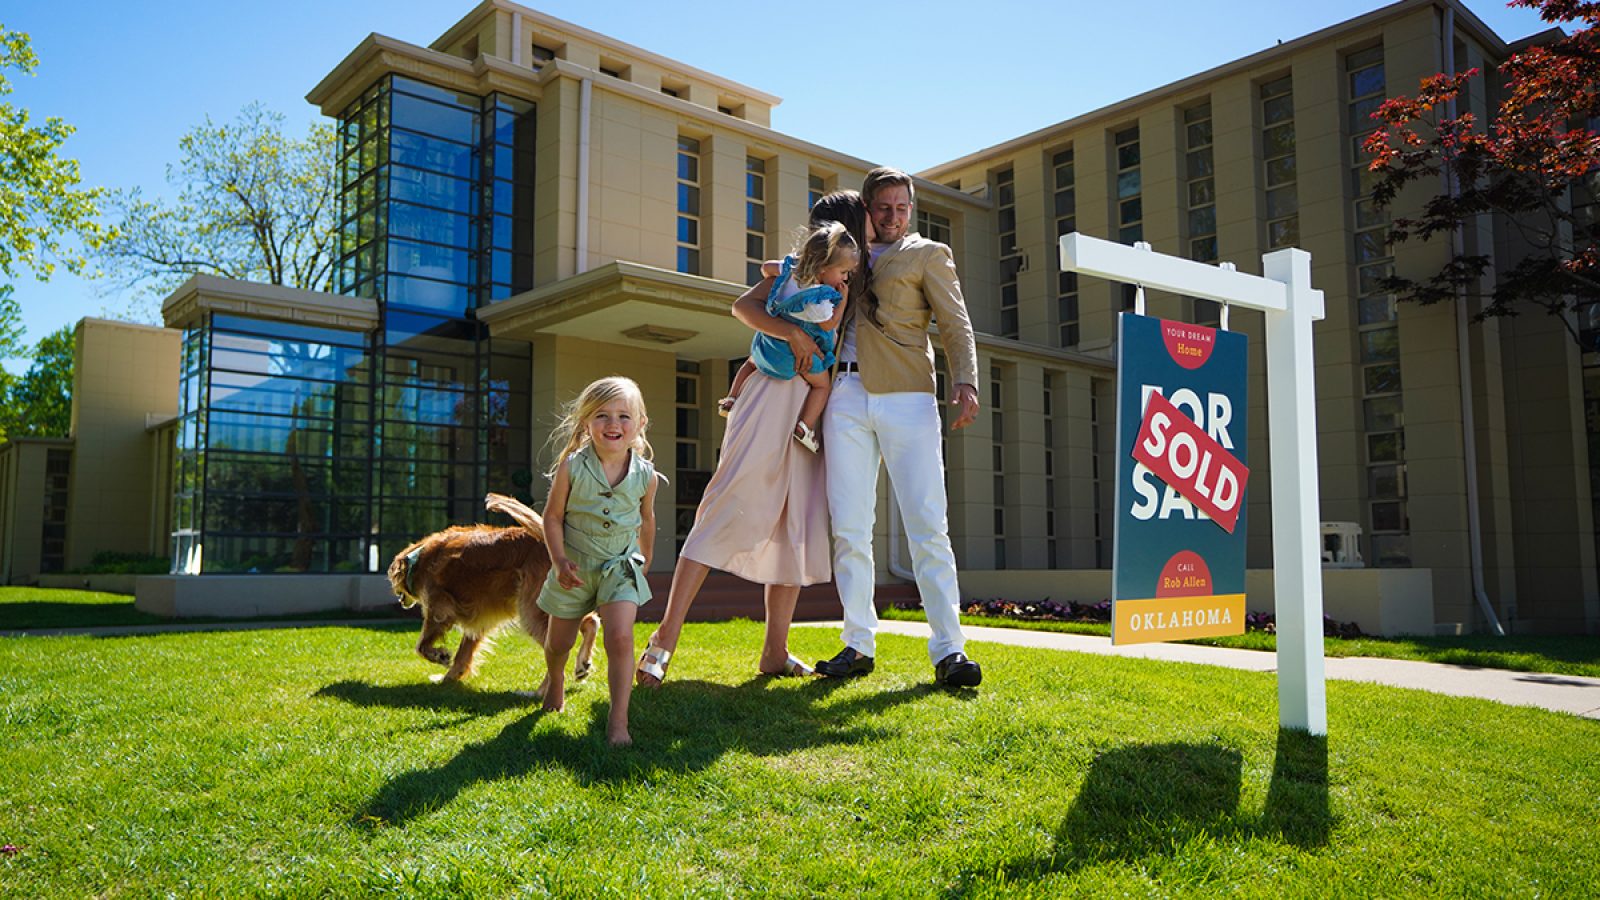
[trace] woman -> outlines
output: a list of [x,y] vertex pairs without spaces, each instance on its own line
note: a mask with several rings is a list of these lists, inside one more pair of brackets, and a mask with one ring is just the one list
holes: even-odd
[[[663,619],[638,663],[637,680],[641,686],[659,686],[678,643],[687,613],[711,569],[720,569],[765,586],[766,634],[758,668],[763,675],[810,676],[812,670],[788,652],[787,637],[801,587],[831,579],[831,552],[823,462],[789,437],[809,388],[803,379],[774,380],[758,372],[751,375],[730,415],[718,467],[703,496],[694,525],[679,555]],[[853,191],[837,191],[820,199],[811,211],[811,226],[834,220],[844,225],[862,248],[868,246],[870,225],[859,195]],[[797,359],[810,359],[818,348],[799,325],[783,323],[787,328],[775,336],[788,342]],[[747,291],[733,307],[738,317],[747,305],[762,310],[773,279],[769,277]],[[866,253],[849,281],[849,296],[866,301]]]

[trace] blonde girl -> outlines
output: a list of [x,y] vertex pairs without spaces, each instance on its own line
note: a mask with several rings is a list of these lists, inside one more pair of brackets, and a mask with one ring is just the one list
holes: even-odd
[[548,680],[542,708],[550,712],[564,709],[565,665],[584,615],[597,609],[603,627],[611,705],[607,731],[612,746],[629,745],[628,710],[632,687],[633,629],[638,609],[652,596],[645,578],[655,535],[654,500],[658,476],[651,461],[653,453],[646,436],[648,419],[639,386],[629,378],[608,377],[589,384],[570,405],[551,442],[564,446],[549,474],[553,483],[544,513],[545,531],[552,567],[537,602],[551,617],[544,646]]
[[812,452],[818,451],[816,430],[831,389],[827,371],[835,362],[835,334],[845,314],[849,278],[859,265],[861,249],[848,229],[837,221],[825,221],[809,228],[800,239],[794,252],[780,263],[763,263],[763,276],[776,278],[768,294],[767,314],[799,324],[816,343],[821,354],[797,366],[795,357],[787,342],[759,333],[753,338],[750,356],[737,374],[728,397],[719,403],[719,411],[727,415],[751,373],[758,371],[774,379],[786,380],[801,375],[810,389],[794,429],[795,439]]

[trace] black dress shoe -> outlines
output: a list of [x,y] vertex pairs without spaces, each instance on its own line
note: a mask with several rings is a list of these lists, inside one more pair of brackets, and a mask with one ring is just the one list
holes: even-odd
[[952,687],[976,687],[982,682],[982,673],[979,664],[958,651],[943,658],[935,665],[935,683]]
[[859,653],[852,648],[846,647],[831,659],[819,661],[814,668],[818,675],[834,678],[845,678],[865,675],[873,671],[875,664],[873,658]]

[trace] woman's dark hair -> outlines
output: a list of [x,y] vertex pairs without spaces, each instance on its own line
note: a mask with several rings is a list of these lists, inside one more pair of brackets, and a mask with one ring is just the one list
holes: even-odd
[[812,227],[831,221],[841,223],[854,239],[861,252],[857,270],[850,279],[850,297],[852,302],[861,302],[869,318],[874,324],[878,324],[876,305],[876,298],[870,294],[870,275],[868,245],[866,238],[867,210],[860,194],[852,190],[836,190],[821,197],[811,209],[809,222]]

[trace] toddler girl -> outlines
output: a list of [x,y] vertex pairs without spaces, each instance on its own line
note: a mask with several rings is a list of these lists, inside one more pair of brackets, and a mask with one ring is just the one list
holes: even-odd
[[751,372],[758,370],[773,379],[788,380],[798,373],[810,387],[794,430],[796,440],[814,453],[818,448],[816,429],[831,389],[827,374],[835,359],[835,332],[844,317],[848,291],[846,282],[858,265],[861,250],[845,226],[831,220],[812,227],[801,239],[795,252],[780,263],[763,263],[763,276],[777,276],[768,294],[767,313],[798,323],[816,343],[822,355],[798,366],[786,341],[758,333],[752,340],[750,356],[735,377],[728,396],[718,403],[719,411],[725,416],[731,409]]
[[570,405],[552,440],[564,446],[551,472],[551,490],[544,513],[545,533],[552,566],[537,602],[551,617],[544,646],[548,679],[543,709],[560,712],[564,706],[564,665],[586,613],[598,610],[604,632],[611,705],[607,731],[611,745],[629,745],[628,709],[632,686],[633,628],[637,611],[652,596],[646,580],[655,533],[654,502],[657,478],[646,433],[648,420],[639,386],[627,377],[608,377],[589,384]]

